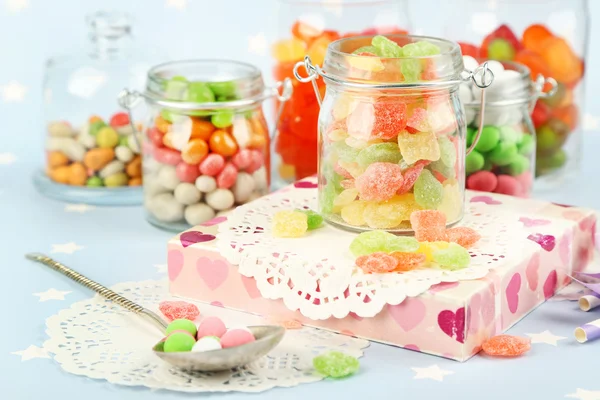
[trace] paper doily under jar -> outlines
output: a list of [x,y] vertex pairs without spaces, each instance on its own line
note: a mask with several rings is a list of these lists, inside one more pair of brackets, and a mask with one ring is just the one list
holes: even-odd
[[[185,392],[226,392],[231,391],[258,392],[277,387],[290,387],[323,379],[312,367],[312,360],[316,355],[329,350],[337,350],[356,357],[363,356],[363,349],[369,345],[368,341],[308,327],[287,331],[281,343],[266,356],[254,363],[234,371],[203,373],[188,373],[171,366],[153,354],[152,348],[161,338],[161,334],[155,326],[99,296],[78,302],[46,320],[48,339],[43,346],[67,372],[126,386],[141,386]],[[158,313],[158,304],[165,300],[176,300],[169,297],[166,281],[146,281],[117,284],[113,290]],[[261,317],[203,304],[197,304],[203,317],[215,315],[221,317],[229,327],[259,325],[268,323]]]
[[220,253],[233,265],[238,265],[240,274],[249,277],[254,277],[261,295],[270,299],[283,299],[285,305],[291,310],[298,310],[304,315],[312,319],[321,320],[331,317],[342,318],[352,312],[361,317],[374,317],[386,304],[399,305],[405,298],[418,296],[435,284],[483,278],[490,269],[499,267],[510,261],[511,255],[519,254],[528,234],[519,222],[517,216],[496,209],[492,210],[484,204],[467,202],[465,216],[459,225],[475,228],[483,237],[470,251],[472,259],[468,268],[457,271],[427,268],[402,273],[366,274],[354,265],[355,259],[349,251],[349,245],[357,234],[338,229],[327,224],[301,238],[275,238],[271,233],[272,215],[278,211],[305,207],[317,209],[317,192],[315,188],[306,188],[317,180],[311,177],[304,186],[290,187],[237,208],[219,228],[217,244]]

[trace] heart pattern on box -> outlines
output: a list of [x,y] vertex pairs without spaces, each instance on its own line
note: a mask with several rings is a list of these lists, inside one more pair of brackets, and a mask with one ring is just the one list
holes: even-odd
[[388,311],[396,323],[402,330],[406,332],[410,331],[419,325],[425,317],[426,312],[426,308],[422,301],[414,297],[412,298],[408,298],[398,305],[388,305]]
[[183,268],[184,262],[184,256],[180,251],[176,250],[169,250],[167,258],[169,280],[174,281],[178,277],[181,272]]
[[542,226],[547,225],[551,223],[551,221],[542,219],[531,219],[526,217],[522,217],[518,220],[523,223],[525,227],[529,227]]
[[547,300],[553,296],[556,290],[557,284],[557,272],[556,270],[552,270],[549,274],[545,282],[543,287],[544,295],[545,299]]
[[526,275],[529,288],[533,291],[537,289],[539,281],[540,253],[535,253],[530,260],[526,269]]
[[196,268],[197,272],[209,289],[215,290],[225,282],[228,276],[229,270],[228,264],[221,260],[216,260],[205,257],[201,257],[197,259]]
[[489,196],[476,196],[472,198],[471,198],[470,202],[473,203],[479,202],[482,203],[489,205],[499,205],[503,203],[497,200],[496,200]]
[[454,312],[450,310],[444,310],[438,314],[438,325],[443,332],[450,337],[454,339],[460,343],[464,343],[465,335],[465,308],[463,307],[458,309]]
[[545,251],[550,252],[553,250],[556,244],[556,240],[554,236],[550,235],[545,235],[540,233],[536,233],[528,236],[527,239],[528,239],[540,245]]
[[519,293],[521,286],[521,276],[519,273],[515,273],[511,279],[506,289],[506,297],[508,305],[509,311],[513,314],[517,312],[518,307],[519,303]]
[[305,189],[314,189],[318,187],[318,184],[313,182],[307,181],[299,181],[294,183],[294,187],[296,188]]
[[186,231],[181,234],[179,239],[183,247],[185,248],[192,245],[197,243],[201,243],[211,241],[216,239],[215,235],[208,234],[198,231]]
[[220,217],[216,217],[206,222],[201,224],[201,226],[205,226],[207,227],[217,225],[228,220],[226,216],[218,216]]

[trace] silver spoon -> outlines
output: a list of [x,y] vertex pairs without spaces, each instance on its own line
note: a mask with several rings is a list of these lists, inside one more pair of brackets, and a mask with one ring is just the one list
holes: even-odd
[[[155,345],[152,350],[160,358],[172,365],[185,370],[196,371],[221,371],[243,366],[260,358],[277,346],[282,339],[285,332],[284,328],[280,326],[264,325],[266,326],[253,326],[249,327],[256,340],[250,343],[230,348],[205,352],[164,352],[162,340]],[[166,322],[156,314],[73,270],[45,255],[38,253],[27,253],[26,258],[43,264],[82,285],[96,292],[105,298],[138,315],[145,317],[159,327],[163,335],[167,326]]]

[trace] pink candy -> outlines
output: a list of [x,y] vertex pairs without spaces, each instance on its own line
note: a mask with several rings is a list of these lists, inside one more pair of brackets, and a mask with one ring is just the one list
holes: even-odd
[[196,179],[200,176],[200,172],[197,166],[188,164],[184,162],[180,162],[176,167],[176,174],[180,181],[190,183],[194,183]]
[[496,178],[498,178],[498,183],[496,187],[494,192],[509,195],[520,195],[523,189],[521,184],[518,180],[513,177],[509,175],[500,175]]
[[409,192],[420,175],[424,168],[429,162],[427,161],[418,161],[412,166],[403,171],[403,175],[404,181],[402,185],[397,192],[398,195],[403,194]]
[[160,132],[157,128],[153,127],[154,128],[150,128],[147,132],[147,135],[150,141],[157,147],[164,147],[163,144],[163,133]]
[[258,169],[262,167],[264,158],[261,152],[257,150],[251,150],[251,160],[252,160],[250,164],[245,170],[246,172],[251,174],[252,173],[258,170]]
[[408,120],[406,125],[406,129],[408,132],[413,134],[419,132],[425,132],[429,129],[428,116],[427,111],[422,108],[416,108],[411,116]]
[[221,338],[221,345],[223,349],[242,345],[256,341],[252,333],[242,329],[233,329],[227,331]]
[[233,156],[231,160],[234,165],[240,170],[243,170],[249,167],[253,163],[253,158],[252,151],[248,149],[241,149],[238,153]]
[[362,175],[355,179],[355,183],[356,187],[359,191],[360,200],[373,201],[382,201],[391,199],[401,187],[404,181],[401,168],[398,164],[379,162],[370,165]]
[[238,171],[235,166],[231,163],[227,163],[219,174],[216,179],[218,188],[227,189],[234,185],[238,174]]
[[467,188],[473,190],[487,192],[491,192],[495,191],[498,184],[498,177],[493,173],[489,171],[479,171],[467,177]]
[[198,339],[207,336],[215,336],[221,338],[225,334],[227,330],[225,325],[222,320],[217,317],[207,317],[199,324],[198,329],[197,335]]
[[156,147],[154,151],[154,158],[159,162],[164,164],[175,165],[179,164],[182,160],[181,155],[179,151],[166,148],[162,148]]
[[352,179],[354,178],[347,170],[342,167],[337,163],[336,163],[334,167],[334,171],[339,175],[347,179]]
[[216,153],[212,153],[207,156],[199,165],[199,170],[201,174],[211,176],[216,176],[223,169],[225,165],[225,161],[224,157]]

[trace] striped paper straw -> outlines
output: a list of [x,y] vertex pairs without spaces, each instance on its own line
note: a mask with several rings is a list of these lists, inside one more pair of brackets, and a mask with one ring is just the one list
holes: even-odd
[[595,320],[580,327],[576,328],[574,334],[575,334],[575,338],[579,343],[583,343],[600,338],[600,320]]
[[582,311],[589,311],[595,308],[600,306],[600,298],[597,297],[593,295],[585,295],[579,298],[579,306]]

